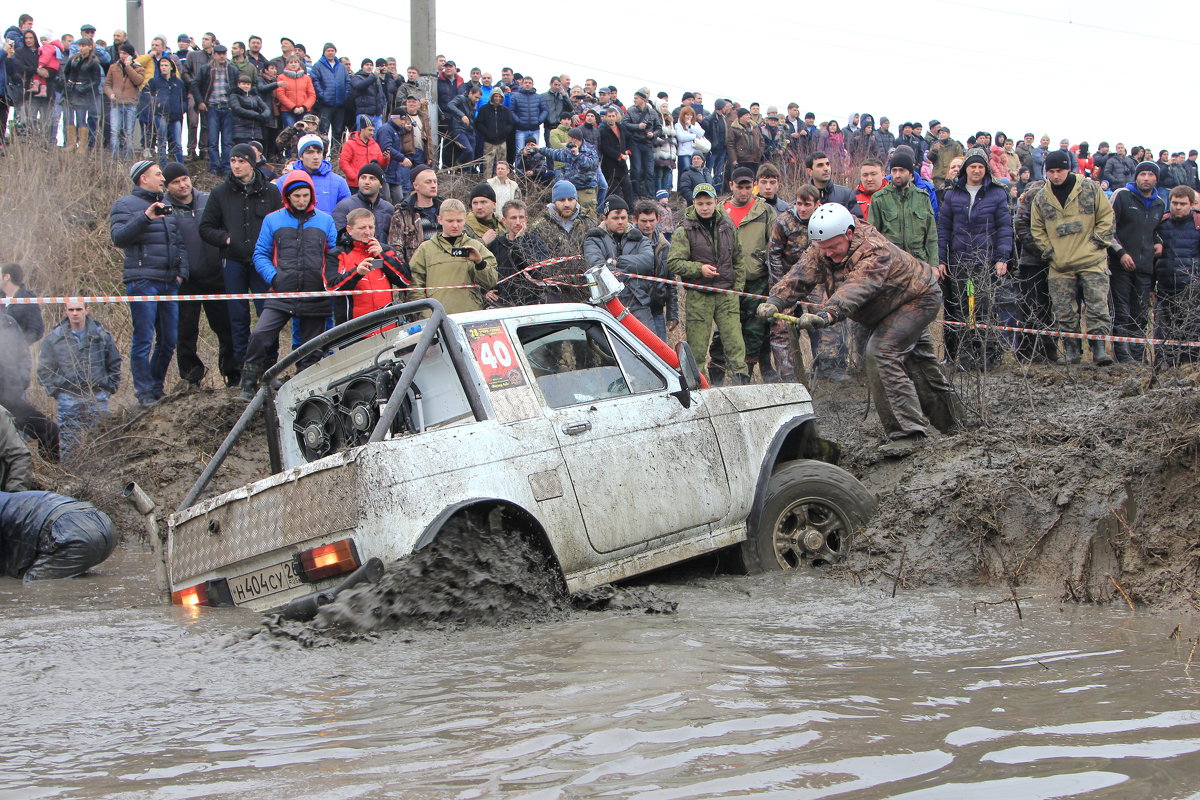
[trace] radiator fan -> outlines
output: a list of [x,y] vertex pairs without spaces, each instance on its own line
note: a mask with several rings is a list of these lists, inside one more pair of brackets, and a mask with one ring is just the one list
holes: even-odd
[[322,458],[341,446],[343,438],[339,423],[338,414],[332,403],[324,397],[315,396],[308,399],[299,407],[293,422],[299,445],[306,460],[310,462]]
[[369,378],[361,378],[351,382],[342,393],[339,404],[339,409],[345,416],[345,429],[348,446],[356,446],[367,442],[379,418],[379,395],[377,382]]

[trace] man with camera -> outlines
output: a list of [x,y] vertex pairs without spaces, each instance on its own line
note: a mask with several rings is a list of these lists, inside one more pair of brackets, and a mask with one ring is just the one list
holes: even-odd
[[[498,279],[496,258],[482,242],[467,231],[467,211],[465,205],[457,199],[447,199],[440,204],[437,218],[441,231],[418,247],[410,262],[413,289],[411,300],[428,297],[438,300],[449,314],[483,309],[484,293],[496,286]],[[439,288],[444,287],[458,287],[471,284],[472,288]]]
[[[170,206],[163,202],[164,177],[161,168],[153,162],[143,159],[130,168],[130,176],[135,185],[134,191],[116,200],[110,212],[110,232],[113,243],[124,250],[123,280],[126,294],[133,296],[175,297],[180,285],[188,276],[188,254]],[[129,304],[133,327],[130,363],[137,398],[142,407],[151,407],[164,396],[163,382],[177,343],[178,325],[178,303],[173,300],[135,301]]]

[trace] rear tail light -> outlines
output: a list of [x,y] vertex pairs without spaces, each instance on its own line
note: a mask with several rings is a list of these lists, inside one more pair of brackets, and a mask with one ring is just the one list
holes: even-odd
[[227,582],[223,579],[214,579],[172,593],[172,603],[185,606],[230,606],[234,605]]
[[294,559],[297,574],[306,582],[313,582],[333,576],[353,571],[361,565],[356,547],[352,539],[344,539],[298,553]]

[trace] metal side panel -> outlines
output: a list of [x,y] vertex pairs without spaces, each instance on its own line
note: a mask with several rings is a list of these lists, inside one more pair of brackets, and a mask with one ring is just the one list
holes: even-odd
[[174,524],[172,528],[169,568],[173,583],[283,547],[334,532],[356,528],[361,514],[358,487],[358,462],[349,461],[334,469],[287,474],[287,478],[258,492],[237,497],[219,505],[212,505],[206,512]]

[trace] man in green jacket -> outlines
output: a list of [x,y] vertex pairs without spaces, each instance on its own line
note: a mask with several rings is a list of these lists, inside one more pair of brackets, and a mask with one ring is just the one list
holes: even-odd
[[[732,224],[717,205],[716,190],[711,184],[703,183],[695,187],[692,206],[685,213],[685,220],[674,235],[668,257],[668,268],[686,282],[699,284],[717,289],[744,290],[746,269],[742,250]],[[745,347],[741,329],[738,297],[730,294],[688,288],[685,295],[686,338],[694,354],[701,358],[708,353],[714,322],[722,338],[727,370],[733,373],[738,384],[750,382],[745,360]]]
[[[1114,212],[1098,183],[1073,174],[1067,150],[1050,152],[1045,161],[1047,182],[1032,200],[1030,233],[1042,256],[1050,265],[1047,281],[1056,328],[1063,331],[1080,333],[1080,296],[1082,300],[1086,333],[1108,335],[1112,330],[1112,318],[1109,307],[1108,248],[1113,244]],[[1093,363],[1103,365],[1113,363],[1105,341],[1091,340]],[[1080,340],[1065,338],[1064,350],[1069,364],[1081,361]]]
[[[767,252],[776,216],[775,210],[764,200],[754,195],[755,173],[740,167],[734,170],[730,183],[731,197],[723,204],[723,211],[733,225],[746,263],[745,292],[766,296],[769,288],[769,277],[767,267]],[[760,299],[739,297],[741,325],[747,370],[750,375],[758,363],[767,337],[768,322],[757,317],[756,312]],[[710,351],[710,377],[719,385],[725,376],[723,344],[719,334],[714,336]]]
[[913,157],[904,152],[898,152],[892,158],[890,164],[891,182],[873,195],[867,221],[882,233],[888,240],[910,254],[927,263],[935,266],[938,262],[938,241],[936,221],[928,194],[913,184],[915,166]]
[[[438,300],[449,314],[483,309],[483,293],[498,283],[497,263],[495,257],[481,241],[466,232],[466,208],[460,200],[449,199],[442,202],[437,217],[442,231],[421,244],[414,254],[410,265],[413,281],[412,300],[427,297]],[[468,286],[471,288],[439,288]]]

